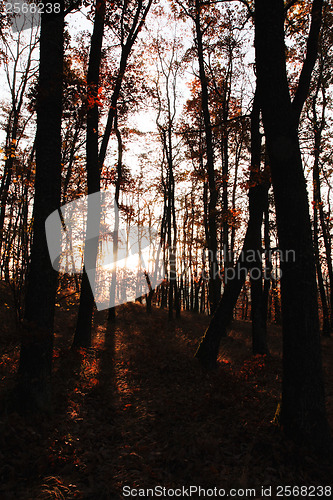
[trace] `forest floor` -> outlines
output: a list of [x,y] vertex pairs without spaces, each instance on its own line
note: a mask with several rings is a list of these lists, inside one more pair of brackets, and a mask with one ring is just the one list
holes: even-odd
[[[123,499],[123,487],[152,488],[159,485],[168,489],[195,486],[209,488],[240,490],[232,498],[268,498],[261,495],[261,487],[272,487],[272,498],[277,498],[277,485],[302,486],[333,485],[333,465],[283,438],[280,429],[272,423],[281,391],[281,333],[279,327],[271,325],[269,329],[270,356],[253,356],[251,352],[251,323],[235,321],[221,346],[218,371],[211,373],[204,373],[193,356],[200,339],[209,321],[207,317],[184,312],[180,320],[168,321],[167,312],[156,308],[149,317],[143,305],[131,303],[117,308],[117,323],[113,326],[107,326],[105,311],[95,314],[93,347],[89,349],[70,350],[77,311],[76,295],[61,300],[57,308],[54,359],[54,411],[46,417],[24,417],[6,407],[6,395],[14,382],[19,352],[19,336],[15,329],[10,296],[0,282],[0,323],[1,337],[0,394],[2,399],[0,419],[0,499],[30,500],[53,499]],[[327,392],[327,407],[330,423],[333,429],[333,340],[323,338],[323,352]],[[194,493],[191,498],[205,498]],[[255,493],[245,490],[255,488]]]

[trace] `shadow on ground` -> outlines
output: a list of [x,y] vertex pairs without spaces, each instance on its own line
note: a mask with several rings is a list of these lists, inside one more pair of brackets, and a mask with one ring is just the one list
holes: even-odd
[[[196,485],[207,488],[255,488],[259,499],[261,486],[288,485],[329,485],[333,476],[331,466],[318,458],[282,439],[280,430],[271,423],[279,400],[281,380],[281,337],[279,327],[270,328],[271,356],[251,356],[250,322],[235,322],[221,347],[218,371],[205,374],[193,356],[199,339],[208,323],[208,317],[184,313],[180,320],[168,321],[166,311],[155,309],[149,317],[141,304],[127,304],[117,309],[117,323],[108,326],[105,312],[95,314],[94,341],[92,349],[69,350],[75,323],[76,305],[74,301],[58,309],[54,370],[54,413],[48,417],[24,417],[3,411],[1,418],[1,476],[0,497],[6,499],[122,499],[122,487],[151,488],[160,485],[169,488]],[[332,346],[325,338],[324,355],[328,381],[332,381]],[[3,369],[3,386],[10,382],[15,370]]]

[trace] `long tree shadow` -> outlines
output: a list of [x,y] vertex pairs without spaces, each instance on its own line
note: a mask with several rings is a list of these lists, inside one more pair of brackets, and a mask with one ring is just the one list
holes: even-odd
[[235,479],[234,468],[238,474],[240,458],[246,456],[254,438],[246,424],[253,411],[253,407],[261,404],[254,390],[244,398],[240,386],[226,363],[216,374],[203,374],[193,358],[192,342],[186,336],[181,325],[177,322],[169,323],[164,311],[154,311],[153,317],[147,317],[140,306],[136,306],[118,332],[115,362],[120,408],[118,425],[123,441],[114,475],[121,478],[118,488],[125,484],[152,487],[158,483],[169,487],[190,486],[196,477],[200,484],[208,487],[221,481],[221,476],[232,476],[233,486]]
[[60,441],[59,436],[66,434],[63,429],[67,423],[70,395],[75,391],[75,374],[79,373],[82,360],[82,353],[75,353],[68,350],[66,339],[60,339],[60,345],[56,337],[55,344],[53,365],[53,410],[47,413],[19,412],[20,406],[18,401],[17,409],[13,407],[7,407],[6,411],[2,413],[0,420],[1,430],[1,447],[3,460],[0,466],[1,483],[0,492],[1,498],[37,498],[36,491],[41,492],[40,484],[43,478],[54,478],[50,484],[45,484],[45,492],[57,491],[71,492],[65,484],[60,484],[55,479],[59,471],[68,460],[60,449],[54,455],[53,450]]
[[328,484],[333,472],[328,465],[284,441],[279,430],[270,423],[274,415],[280,389],[281,363],[278,352],[268,359],[263,356],[252,357],[249,344],[249,325],[234,323],[233,329],[223,343],[219,360],[219,369],[213,373],[204,373],[193,356],[197,343],[207,323],[207,318],[187,313],[178,321],[168,321],[166,311],[154,309],[151,316],[147,315],[143,305],[127,304],[119,308],[117,322],[107,326],[105,312],[96,314],[94,324],[94,340],[92,348],[71,352],[64,341],[60,349],[55,349],[55,412],[50,417],[24,420],[17,413],[7,417],[5,437],[1,438],[7,456],[6,467],[0,469],[4,481],[0,487],[1,498],[39,499],[48,498],[121,499],[123,486],[153,488],[159,484],[167,488],[186,487],[196,484],[202,487],[240,488],[279,484],[298,484],[301,477],[303,484]]
[[116,498],[109,487],[99,481],[100,469],[105,470],[110,467],[110,457],[115,458],[114,444],[119,437],[114,424],[114,385],[113,368],[114,344],[112,335],[105,335],[106,342],[104,346],[104,328],[99,324],[104,319],[97,317],[95,326],[96,336],[92,349],[70,350],[75,315],[75,311],[67,312],[57,326],[58,333],[55,340],[53,376],[53,412],[49,414],[30,414],[23,416],[14,411],[8,411],[0,417],[1,437],[0,474],[1,478],[0,493],[1,498],[25,499],[70,498]]
[[319,483],[329,477],[326,465],[316,466],[316,458],[308,456],[309,464],[304,461],[304,450],[298,449],[283,440],[279,429],[271,423],[278,401],[280,386],[281,359],[273,356],[268,360],[265,356],[252,356],[250,352],[238,370],[234,372],[232,359],[237,348],[237,340],[230,341],[228,357],[220,359],[220,369],[215,373],[203,373],[193,358],[198,335],[203,331],[201,321],[190,315],[179,322],[168,322],[165,311],[154,310],[152,317],[147,317],[142,306],[132,305],[128,308],[126,318],[117,331],[115,357],[115,374],[118,394],[117,423],[121,438],[118,460],[114,464],[114,485],[120,491],[124,485],[152,487],[159,483],[167,487],[191,486],[195,477],[197,483],[208,488],[213,486],[228,487],[258,487],[262,484],[295,484],[295,477],[309,475],[310,481]]
[[110,479],[110,472],[113,468],[120,437],[116,422],[117,406],[117,393],[114,366],[116,328],[107,328],[105,321],[106,317],[105,313],[96,313],[94,320],[94,341],[91,349],[81,349],[76,353],[81,356],[79,370],[74,375],[76,383],[68,395],[67,412],[67,438],[64,442],[72,445],[72,458],[58,474],[66,485],[70,481],[75,484],[76,498],[81,498],[94,500],[118,498]]

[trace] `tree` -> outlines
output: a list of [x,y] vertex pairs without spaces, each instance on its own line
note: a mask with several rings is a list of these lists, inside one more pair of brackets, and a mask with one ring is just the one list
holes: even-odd
[[[327,133],[329,129],[331,104],[329,93],[329,88],[332,82],[331,68],[332,64],[332,36],[331,32],[332,14],[331,8],[326,4],[323,11],[323,24],[320,38],[318,60],[314,72],[313,82],[306,109],[307,120],[305,124],[307,131],[310,124],[310,133],[313,138],[313,165],[312,169],[313,179],[313,235],[319,292],[322,304],[323,318],[323,334],[328,337],[333,327],[333,273],[329,217],[323,195],[323,190],[326,174],[330,164],[329,158],[325,157],[325,150],[330,150],[329,142],[330,138]],[[320,238],[321,234],[325,251],[324,264],[326,264],[330,293],[326,294],[322,264]]]
[[[115,304],[117,275],[118,244],[119,234],[119,209],[118,211],[119,204],[120,190],[123,178],[123,163],[122,159],[123,151],[123,144],[120,130],[118,128],[117,113],[114,120],[114,129],[116,134],[117,140],[118,154],[116,171],[115,188],[114,224],[114,227],[112,239],[113,239],[113,264],[111,281],[110,292],[110,303]],[[108,317],[108,322],[114,322],[116,319],[115,305],[109,308]]]
[[[102,55],[102,47],[106,7],[106,0],[96,0],[94,25],[91,43],[88,68],[87,83],[87,125],[86,148],[86,161],[87,173],[88,195],[92,194],[100,190],[100,171],[98,158],[99,150],[98,138],[99,122],[99,109],[98,105],[100,68]],[[77,323],[73,343],[74,346],[78,346],[89,347],[91,343],[91,320],[93,311],[94,301],[93,293],[86,270],[84,265],[81,289],[80,302]],[[87,222],[87,233],[99,227],[100,221],[100,214],[89,208],[89,197],[88,199]],[[92,270],[97,257],[98,246],[98,242],[89,243],[89,248],[85,250],[85,265],[87,264],[86,257],[89,251],[89,266]]]
[[[256,91],[251,116],[251,161],[249,191],[249,219],[242,249],[234,267],[228,270],[229,279],[227,279],[223,294],[210,324],[203,337],[195,355],[206,369],[215,368],[217,360],[221,338],[226,335],[226,329],[232,319],[234,308],[249,271],[261,264],[261,257],[258,259],[258,250],[261,254],[261,229],[263,216],[267,203],[267,195],[269,184],[266,173],[260,170],[261,156],[261,140],[259,130],[259,120],[260,110],[258,93]],[[254,339],[253,346],[255,352],[267,353],[265,326],[262,322],[262,290],[257,291],[258,302],[255,306],[255,313],[253,329]],[[261,287],[261,273],[256,278],[254,287]]]
[[41,21],[39,78],[37,106],[36,163],[35,198],[33,216],[33,236],[29,272],[27,278],[24,319],[25,325],[20,354],[18,394],[25,408],[48,410],[51,404],[51,374],[53,343],[53,328],[55,297],[57,284],[57,273],[53,268],[49,257],[45,229],[45,221],[48,215],[60,207],[61,181],[61,133],[64,23],[64,4],[62,0],[53,0],[61,5],[60,13],[42,14]]
[[214,153],[214,147],[212,125],[212,121],[210,109],[208,80],[205,61],[205,52],[204,35],[210,25],[211,19],[206,17],[207,4],[199,0],[191,0],[184,2],[175,1],[180,6],[182,14],[191,19],[194,25],[194,30],[195,50],[199,68],[199,72],[198,76],[200,84],[201,110],[203,122],[205,148],[204,146],[205,155],[202,159],[205,163],[207,190],[206,204],[205,211],[206,234],[208,254],[209,276],[209,300],[211,314],[215,311],[220,298],[221,288],[221,283],[218,260],[217,220],[216,220],[219,191],[216,180]]
[[31,28],[30,36],[25,37],[25,32],[19,31],[14,38],[9,38],[8,34],[2,31],[1,35],[1,39],[3,47],[3,56],[6,61],[5,71],[11,98],[10,106],[7,113],[5,131],[6,131],[5,150],[5,164],[0,186],[0,254],[8,256],[8,252],[2,252],[4,240],[4,231],[7,205],[13,178],[17,169],[19,146],[20,142],[24,135],[24,131],[32,115],[31,110],[25,117],[25,98],[30,81],[37,69],[35,66],[34,56],[34,52],[38,43],[38,37],[36,31]]
[[161,239],[162,245],[166,245],[167,258],[165,260],[165,265],[166,273],[169,279],[169,319],[173,319],[173,311],[174,307],[176,311],[176,317],[180,317],[180,306],[179,289],[177,281],[177,225],[175,207],[175,168],[177,165],[177,158],[179,150],[179,144],[175,144],[175,139],[177,104],[177,83],[181,66],[181,62],[179,56],[179,41],[175,38],[172,42],[171,50],[168,58],[163,52],[161,41],[158,37],[155,42],[157,78],[155,82],[154,97],[156,102],[157,114],[156,123],[162,148],[163,155],[162,162],[162,185],[164,198],[164,202],[161,233]]
[[[115,13],[116,23],[121,50],[119,65],[113,84],[112,93],[107,120],[98,153],[98,162],[90,165],[94,170],[94,177],[100,181],[100,174],[106,157],[108,144],[112,130],[118,128],[114,126],[117,113],[117,106],[130,54],[144,23],[152,3],[152,0],[147,0],[147,3],[141,0],[138,2],[126,2],[119,5],[120,11]],[[74,340],[74,344],[78,346],[89,346],[91,342],[91,332],[94,302],[93,295],[85,272],[83,275],[84,284],[82,283],[80,302],[82,301],[82,307],[80,306]],[[111,23],[112,15],[107,21]],[[112,2],[111,7],[116,7]]]
[[195,0],[195,13],[194,18],[196,38],[196,44],[199,67],[199,74],[201,86],[202,109],[205,132],[206,150],[206,166],[209,190],[208,213],[208,241],[210,278],[209,283],[210,293],[211,313],[215,312],[217,306],[220,298],[221,285],[220,281],[219,268],[217,260],[217,242],[216,211],[218,196],[214,167],[214,155],[211,118],[209,108],[209,100],[207,79],[204,61],[203,34],[201,23],[201,18],[202,2],[199,0]]
[[321,23],[322,0],[314,0],[312,6],[312,21],[307,43],[307,52],[293,101],[291,101],[287,78],[284,36],[284,23],[285,17],[283,0],[255,0],[255,42],[256,64],[259,94],[275,199],[279,244],[283,255],[287,255],[288,250],[294,250],[294,259],[284,259],[281,263],[282,278],[281,282],[283,326],[283,376],[280,421],[286,434],[294,439],[325,451],[332,448],[331,439],[326,417],[320,344],[317,293],[314,256],[306,185],[303,172],[298,133],[298,123],[303,105],[308,93],[311,76],[316,57],[318,37]]

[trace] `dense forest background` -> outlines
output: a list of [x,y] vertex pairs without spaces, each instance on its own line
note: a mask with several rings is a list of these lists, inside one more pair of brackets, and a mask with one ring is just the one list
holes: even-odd
[[[261,498],[258,484],[330,485],[332,474],[325,457],[332,453],[332,357],[331,336],[333,327],[332,202],[333,169],[332,146],[332,4],[323,0],[156,1],[152,0],[54,0],[40,3],[44,7],[38,23],[30,19],[32,2],[23,3],[16,15],[5,1],[0,6],[0,70],[1,106],[0,211],[1,424],[4,428],[2,473],[4,498],[117,498],[123,485],[188,484],[196,476],[209,486],[257,487],[256,498]],[[121,260],[119,216],[127,228],[138,228],[137,253],[142,261],[144,229],[149,231],[151,245],[158,243],[165,272],[157,288],[153,261],[129,269],[137,301],[127,305],[121,263],[110,268],[107,296],[113,306],[97,312],[97,288],[92,286],[91,269],[98,266],[106,224],[104,217],[87,217],[87,233],[101,235],[88,250],[82,245],[74,256],[75,218],[68,230],[59,208],[90,194],[110,189],[120,212],[112,221],[113,261]],[[44,222],[54,212],[59,214],[64,232],[56,264],[50,257]],[[25,462],[27,453],[36,468],[15,472],[16,448],[19,463]]]

